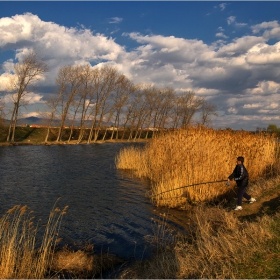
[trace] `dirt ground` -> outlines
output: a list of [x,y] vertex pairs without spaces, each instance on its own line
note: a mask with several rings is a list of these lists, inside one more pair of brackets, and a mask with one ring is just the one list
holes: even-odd
[[257,201],[251,204],[246,201],[243,201],[243,206],[242,204],[243,210],[241,211],[235,211],[235,214],[242,220],[244,219],[249,220],[253,220],[257,217],[267,214],[268,215],[272,215],[280,211],[280,188],[278,188],[272,192],[270,192],[263,194],[260,198],[256,197]]

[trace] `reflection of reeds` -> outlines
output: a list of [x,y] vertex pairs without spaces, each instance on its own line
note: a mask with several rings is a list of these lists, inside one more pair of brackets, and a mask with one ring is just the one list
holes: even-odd
[[57,239],[58,229],[59,231],[62,216],[65,214],[67,207],[62,210],[56,208],[51,211],[48,222],[45,226],[44,234],[40,243],[37,236],[40,229],[38,224],[34,224],[34,216],[32,216],[32,212],[25,206],[16,205],[11,209],[6,212],[0,220],[0,278],[20,278],[24,279],[31,278],[35,279],[44,278],[49,268],[50,268],[52,252]]
[[120,169],[133,169],[137,177],[146,177],[150,179],[152,183],[152,187],[151,194],[154,195],[154,200],[156,205],[166,205],[170,207],[175,207],[187,201],[191,202],[213,200],[226,192],[229,188],[222,183],[211,184],[206,184],[190,188],[174,190],[178,187],[205,182],[222,180],[227,178],[235,166],[236,157],[241,155],[245,157],[245,165],[249,172],[252,182],[263,175],[265,171],[270,170],[275,161],[276,151],[277,144],[274,137],[262,134],[255,134],[243,131],[237,132],[226,130],[219,130],[209,129],[202,127],[198,127],[185,130],[181,130],[161,136],[152,140],[143,148],[130,147],[122,150],[116,158],[116,166]]

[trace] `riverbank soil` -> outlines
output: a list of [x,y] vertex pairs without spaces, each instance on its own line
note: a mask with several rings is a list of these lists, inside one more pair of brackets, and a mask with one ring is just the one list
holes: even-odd
[[251,204],[246,201],[243,201],[243,206],[242,204],[243,210],[241,211],[235,211],[236,216],[241,220],[246,220],[253,221],[257,219],[255,218],[265,215],[273,215],[280,211],[280,186],[279,186],[275,188],[276,189],[265,191],[259,198],[258,196],[257,201]]

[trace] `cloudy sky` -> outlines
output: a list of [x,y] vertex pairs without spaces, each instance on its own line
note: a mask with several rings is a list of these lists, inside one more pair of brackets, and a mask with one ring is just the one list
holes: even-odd
[[22,109],[25,116],[38,115],[38,111],[43,111],[45,97],[54,91],[56,73],[62,65],[71,65],[86,61],[94,65],[101,63],[113,63],[123,73],[135,83],[153,84],[159,87],[169,86],[178,91],[190,90],[217,105],[219,116],[213,122],[215,128],[226,128],[254,130],[258,127],[266,127],[270,124],[275,124],[280,127],[280,12],[280,2],[252,1],[247,2],[237,1],[228,2],[200,1],[156,1],[152,2],[144,1],[88,1],[84,2],[64,1],[60,2],[0,1],[0,97],[9,104],[9,93],[6,89],[6,84],[13,70],[13,64],[17,62],[28,49],[39,51],[44,60],[48,63],[50,70],[31,95],[30,105]]

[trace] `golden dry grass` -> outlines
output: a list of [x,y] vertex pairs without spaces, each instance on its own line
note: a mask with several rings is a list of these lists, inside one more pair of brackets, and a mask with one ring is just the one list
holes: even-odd
[[249,172],[251,181],[255,181],[266,173],[272,171],[277,155],[276,151],[278,146],[276,140],[273,136],[262,134],[254,134],[243,131],[238,132],[226,130],[217,130],[200,127],[181,130],[161,136],[150,141],[144,148],[135,147],[123,148],[116,158],[116,165],[118,169],[132,169],[137,177],[148,177],[152,181],[150,195],[157,206],[163,206],[176,207],[188,202],[196,202],[214,200],[227,192],[231,188],[225,186],[225,183],[204,184],[188,188],[177,188],[194,184],[224,180],[230,175],[235,166],[237,156],[245,156],[245,165]]
[[79,250],[74,250],[67,246],[55,252],[53,256],[53,260],[51,265],[52,273],[52,278],[73,279],[87,279],[102,278],[102,273],[112,269],[112,268],[123,261],[114,255],[108,253],[102,254],[94,254],[94,246],[90,244],[85,245],[87,246],[82,246]]
[[202,206],[194,207],[191,214],[192,222],[189,226],[188,233],[183,236],[178,236],[175,242],[168,245],[158,246],[152,258],[143,262],[137,262],[132,266],[126,269],[120,274],[119,278],[124,279],[195,279],[233,279],[239,277],[239,265],[247,264],[249,259],[256,253],[261,254],[266,252],[265,242],[273,238],[273,234],[270,230],[270,226],[273,221],[272,217],[264,216],[259,218],[254,222],[240,222],[233,212],[227,212],[224,210],[216,207],[212,208],[206,207]]
[[72,251],[66,248],[64,248],[64,249],[57,252],[54,255],[52,263],[52,269],[55,273],[57,275],[67,272],[69,274],[76,275],[87,274],[85,275],[92,273],[93,267],[94,258],[93,255],[88,254],[88,253],[81,250],[76,251]]
[[[52,252],[57,240],[62,216],[64,215],[67,208],[60,210],[56,207],[51,211],[47,224],[42,228],[37,224],[34,223],[34,216],[32,216],[32,212],[25,206],[16,205],[11,209],[6,212],[0,220],[0,278],[28,279],[32,278],[34,279],[45,278],[51,263]],[[44,232],[43,237],[39,241],[38,233],[41,229]]]

